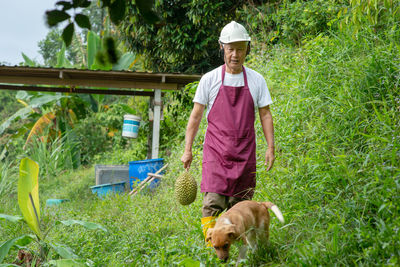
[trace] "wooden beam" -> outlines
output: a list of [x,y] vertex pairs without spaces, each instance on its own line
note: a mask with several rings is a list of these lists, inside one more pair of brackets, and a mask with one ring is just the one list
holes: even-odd
[[120,71],[80,70],[82,69],[68,69],[25,67],[18,67],[0,66],[0,83],[9,83],[23,85],[45,85],[62,86],[66,85],[71,86],[96,87],[121,88],[153,89],[172,90],[178,90],[187,84],[200,79],[200,75],[193,75],[170,73],[156,73],[142,72]]
[[77,79],[63,78],[64,79],[49,77],[27,77],[5,76],[0,76],[0,83],[26,84],[33,85],[60,85],[73,86],[96,87],[126,88],[149,89],[178,90],[181,89],[179,85],[175,83],[161,83],[141,81],[137,82],[133,81],[115,80],[103,80],[81,79]]
[[73,93],[87,94],[91,94],[114,95],[118,95],[141,96],[147,96],[151,97],[155,95],[153,91],[148,91],[126,90],[104,89],[79,88],[53,87],[47,87],[29,86],[7,85],[0,84],[0,90],[22,90],[27,91],[50,92]]

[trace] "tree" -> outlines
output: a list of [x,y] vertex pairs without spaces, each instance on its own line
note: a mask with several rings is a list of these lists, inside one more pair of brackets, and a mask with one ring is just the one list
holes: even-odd
[[[63,41],[62,31],[59,27],[54,27],[49,32],[44,40],[39,41],[38,45],[40,49],[39,53],[42,55],[46,66],[56,66],[58,54],[62,49],[64,40]],[[84,28],[81,32],[75,31],[70,44],[66,49],[66,57],[74,66],[87,66],[85,57],[86,51],[85,45],[87,38],[88,30]],[[105,15],[104,9],[100,8],[94,0],[88,7],[83,9],[81,13],[88,17],[91,23],[91,31],[99,35],[104,28],[103,23]]]
[[140,14],[136,4],[128,3],[127,6],[128,15],[123,20],[119,26],[120,31],[126,43],[130,49],[136,53],[144,55],[146,67],[154,71],[163,72],[180,72],[203,73],[223,63],[222,59],[219,55],[219,48],[218,39],[221,29],[232,20],[238,20],[236,10],[243,5],[246,1],[225,1],[209,0],[199,1],[167,0],[157,2],[154,9],[163,19],[162,23],[156,24],[151,24],[147,23],[145,18]]
[[45,39],[38,42],[39,52],[42,56],[44,60],[44,64],[47,66],[56,66],[57,62],[57,53],[61,50],[63,45],[63,41],[61,35],[61,30],[57,28],[50,30],[50,32],[46,35]]
[[[129,1],[121,0],[101,0],[102,8],[107,9],[111,20],[120,29],[122,37],[130,49],[137,54],[141,54],[145,60],[145,66],[150,70],[164,72],[204,72],[222,63],[222,59],[218,55],[219,51],[218,38],[221,28],[233,19],[238,20],[237,9],[248,2],[246,1],[190,0],[160,0],[156,1],[142,0]],[[61,22],[68,20],[69,24],[64,28],[62,35],[64,41],[67,45],[71,44],[73,33],[76,25],[82,28],[91,29],[90,19],[83,13],[75,12],[73,16],[68,12],[72,9],[76,11],[90,5],[90,1],[84,0],[57,1],[56,6],[63,8],[46,12],[48,26],[55,26]],[[111,55],[113,50],[108,51]]]

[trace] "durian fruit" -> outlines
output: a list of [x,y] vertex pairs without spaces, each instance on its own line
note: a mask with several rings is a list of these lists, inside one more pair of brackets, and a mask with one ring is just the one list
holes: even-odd
[[196,181],[192,175],[187,171],[184,171],[176,180],[174,193],[175,191],[175,197],[181,205],[188,205],[192,203],[196,198],[197,192],[197,185]]

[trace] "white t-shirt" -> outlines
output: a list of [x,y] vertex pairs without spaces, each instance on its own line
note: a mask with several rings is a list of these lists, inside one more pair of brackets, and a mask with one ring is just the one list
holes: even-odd
[[[222,77],[222,65],[202,76],[196,91],[193,101],[194,102],[207,106],[207,110],[206,114],[207,118],[210,111],[218,93],[221,85]],[[245,67],[249,89],[254,102],[255,108],[259,108],[267,106],[273,103],[265,80],[263,76],[257,72],[247,67]],[[243,71],[239,74],[232,74],[225,72],[225,76],[224,85],[237,87],[244,86],[244,82]]]

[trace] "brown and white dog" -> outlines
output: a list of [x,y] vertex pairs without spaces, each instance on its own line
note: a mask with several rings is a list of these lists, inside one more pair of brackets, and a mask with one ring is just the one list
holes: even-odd
[[243,246],[240,248],[238,262],[246,257],[247,247],[254,249],[256,248],[257,241],[266,242],[269,237],[269,231],[270,217],[268,209],[272,210],[272,211],[283,224],[284,220],[282,213],[276,205],[270,202],[259,202],[247,200],[238,203],[224,213],[218,218],[214,228],[208,229],[207,234],[206,241],[211,243],[214,248],[219,259],[225,261],[229,258],[229,250],[232,243],[239,240],[243,241]]

